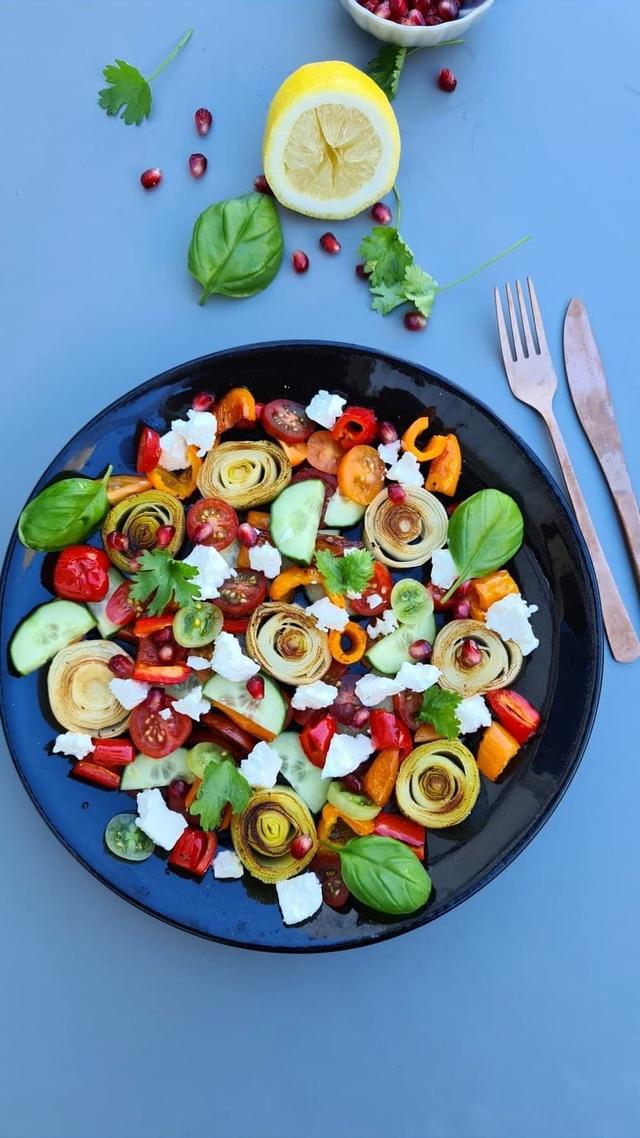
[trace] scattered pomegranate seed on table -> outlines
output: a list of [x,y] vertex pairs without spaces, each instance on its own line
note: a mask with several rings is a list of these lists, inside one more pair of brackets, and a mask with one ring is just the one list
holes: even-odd
[[290,851],[293,858],[297,860],[302,860],[310,850],[313,844],[311,837],[307,835],[300,834],[291,842]]
[[199,392],[194,397],[192,403],[192,409],[196,411],[203,412],[210,411],[215,402],[215,397],[212,393],[206,392]]
[[206,171],[208,163],[207,157],[201,153],[192,153],[189,158],[189,167],[191,175],[195,178],[198,179],[202,177]]
[[296,273],[301,274],[306,273],[309,267],[309,259],[306,253],[300,250],[295,250],[292,254],[291,259],[293,267]]
[[258,532],[254,527],[247,523],[242,523],[238,528],[237,535],[238,541],[246,548],[252,548],[256,545],[258,537]]
[[175,527],[171,525],[167,525],[165,526],[159,527],[156,533],[156,546],[161,549],[166,548],[175,536]]
[[193,540],[195,544],[202,544],[212,536],[214,531],[213,526],[210,522],[204,521],[194,527],[193,532]]
[[407,496],[405,488],[399,483],[394,483],[388,487],[388,496],[391,502],[395,504],[401,504],[405,501]]
[[250,678],[246,683],[246,690],[251,697],[256,700],[260,700],[264,698],[265,690],[264,679],[260,676],[257,675]]
[[256,191],[267,195],[274,196],[270,186],[264,174],[260,174],[254,178],[254,188]]
[[453,92],[457,86],[457,80],[453,72],[448,68],[443,68],[438,75],[438,85],[441,90],[447,93]]
[[388,225],[392,219],[392,212],[389,206],[382,202],[376,202],[371,209],[371,216],[379,225]]
[[341,244],[332,232],[327,232],[320,237],[319,242],[324,251],[332,255],[339,253],[341,249]]
[[404,324],[406,329],[410,331],[421,331],[425,328],[427,321],[424,315],[418,312],[409,312],[404,315]]
[[194,120],[197,133],[202,136],[207,134],[212,124],[212,114],[207,108],[201,107],[194,112]]
[[108,667],[114,676],[121,678],[130,678],[133,672],[134,666],[134,662],[127,656],[123,654],[118,654],[110,658],[108,662]]
[[140,183],[147,191],[158,186],[162,180],[163,175],[161,170],[158,168],[149,168],[140,175]]
[[377,434],[378,439],[381,444],[389,444],[398,441],[398,433],[394,425],[388,421],[383,421],[378,424]]
[[364,263],[360,263],[355,265],[355,272],[358,277],[363,280],[367,280],[370,274],[366,271]]

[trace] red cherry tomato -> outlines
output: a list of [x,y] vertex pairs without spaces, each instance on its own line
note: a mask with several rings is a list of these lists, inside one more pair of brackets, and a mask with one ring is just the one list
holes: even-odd
[[265,599],[267,592],[267,586],[266,579],[263,573],[255,570],[239,570],[236,576],[225,581],[220,588],[220,593],[215,602],[225,616],[236,619],[247,616],[257,608]]
[[129,594],[133,583],[127,580],[118,586],[108,601],[106,606],[105,615],[110,622],[120,628],[134,621],[141,614],[142,606],[130,601]]
[[307,459],[311,466],[318,470],[331,474],[336,475],[339,462],[343,453],[342,447],[333,437],[329,430],[317,430],[310,436],[307,446]]
[[405,691],[394,695],[392,700],[394,713],[404,724],[410,732],[414,733],[420,725],[417,719],[417,716],[422,706],[423,698],[422,694],[408,691]]
[[[377,561],[374,565],[374,575],[371,582],[363,592],[362,597],[358,599],[349,600],[349,606],[355,614],[374,618],[379,615],[389,607],[391,590],[393,586],[393,580],[387,567]],[[373,607],[368,605],[368,598],[375,595],[382,597],[380,602]]]
[[56,596],[69,600],[85,602],[96,602],[102,600],[107,594],[109,587],[108,571],[110,567],[110,561],[105,551],[86,545],[76,545],[64,549],[58,556],[54,571],[53,585]]
[[211,863],[217,849],[217,838],[215,833],[189,828],[182,833],[170,854],[168,860],[168,864],[202,877]]
[[321,769],[325,762],[331,741],[336,733],[337,725],[334,716],[325,712],[319,712],[303,729],[300,734],[300,743],[305,754],[311,763]]
[[338,442],[343,450],[347,450],[357,445],[365,445],[371,443],[376,439],[377,431],[377,422],[375,414],[372,410],[362,407],[348,407],[336,422],[330,433],[333,439]]
[[[163,758],[183,744],[191,733],[192,721],[189,717],[173,710],[170,697],[163,695],[161,701],[155,701],[150,705],[148,699],[132,710],[129,726],[131,738],[137,750],[152,758]],[[170,717],[166,719],[160,716],[160,711],[166,709],[171,711]]]
[[139,474],[148,474],[158,466],[161,455],[161,446],[160,435],[154,430],[144,425],[141,431],[137,454],[136,469]]
[[261,416],[261,422],[266,432],[273,437],[284,442],[293,444],[306,441],[315,430],[315,425],[307,416],[303,405],[288,399],[277,399],[265,404]]
[[322,887],[323,900],[332,908],[339,908],[346,904],[350,896],[349,890],[345,884],[341,874],[340,859],[338,854],[328,850],[320,850],[315,856],[309,868],[319,876]]
[[[227,548],[236,537],[238,528],[238,518],[234,509],[221,499],[211,498],[203,498],[189,508],[186,520],[188,536],[194,542],[220,550]],[[202,532],[198,532],[204,522],[211,527],[211,533],[203,537]]]

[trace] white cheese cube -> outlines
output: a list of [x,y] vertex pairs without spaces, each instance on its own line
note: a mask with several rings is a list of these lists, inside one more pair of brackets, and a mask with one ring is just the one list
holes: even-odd
[[268,789],[275,785],[277,777],[282,765],[282,759],[268,743],[260,741],[253,748],[246,758],[241,761],[239,769],[241,773],[247,780],[252,787]]
[[182,815],[168,809],[159,789],[155,788],[142,791],[137,796],[138,816],[135,824],[160,847],[171,851],[188,825]]
[[307,872],[295,877],[276,883],[277,895],[284,923],[288,925],[298,924],[314,915],[322,905],[322,890],[320,882],[316,874],[312,872]]

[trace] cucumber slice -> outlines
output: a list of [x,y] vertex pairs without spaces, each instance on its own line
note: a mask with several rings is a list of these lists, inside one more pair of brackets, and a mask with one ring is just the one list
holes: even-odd
[[392,589],[390,600],[392,609],[398,621],[405,624],[411,624],[415,623],[428,613],[433,612],[434,605],[432,596],[426,588],[418,581],[412,578],[405,578],[397,582]]
[[89,602],[87,606],[93,615],[97,623],[98,629],[103,639],[108,639],[119,631],[120,626],[113,624],[106,615],[106,609],[108,603],[118,587],[125,581],[125,577],[115,567],[111,567],[108,571],[109,585],[108,591],[105,597],[99,602]]
[[337,489],[329,502],[325,514],[325,523],[330,526],[349,527],[358,523],[364,515],[366,508],[344,497]]
[[272,539],[281,554],[299,563],[310,564],[314,552],[316,539],[324,502],[325,488],[324,483],[315,479],[310,479],[287,486],[273,503],[271,509],[270,530]]
[[46,603],[35,609],[18,627],[13,636],[10,647],[10,656],[12,664],[20,674],[25,675],[41,667],[63,648],[80,639],[95,626],[95,619],[84,605],[61,599],[57,599]]
[[366,654],[365,658],[371,666],[381,673],[388,675],[395,675],[405,661],[412,662],[408,649],[416,640],[426,640],[433,644],[435,636],[435,621],[433,612],[427,610],[416,623],[402,625],[392,633],[376,641]]
[[179,748],[170,754],[160,759],[155,759],[139,752],[134,761],[125,767],[122,774],[120,786],[120,790],[142,790],[169,785],[174,779],[180,779],[192,783],[195,777],[188,764],[187,759],[188,752],[186,748]]
[[340,781],[335,780],[330,782],[328,790],[328,801],[341,812],[354,820],[365,821],[373,820],[380,812],[380,808],[371,801],[366,795],[350,792],[343,787]]
[[270,745],[282,760],[281,774],[304,801],[313,813],[319,813],[327,801],[328,787],[328,780],[323,779],[321,770],[311,763],[302,749],[298,734],[294,732],[285,732],[272,741]]
[[207,742],[201,742],[190,748],[187,754],[187,763],[193,775],[198,778],[203,778],[206,768],[212,760],[216,760],[231,759],[232,757],[229,751],[222,748],[215,744]]
[[269,677],[261,673],[264,683],[264,697],[260,700],[252,699],[243,681],[230,681],[218,675],[211,677],[204,688],[203,696],[226,713],[246,730],[261,739],[271,740],[282,731],[287,713],[287,704],[276,683]]

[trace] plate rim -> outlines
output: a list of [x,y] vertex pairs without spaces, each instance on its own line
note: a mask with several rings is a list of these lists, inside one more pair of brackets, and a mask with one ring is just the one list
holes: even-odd
[[[374,347],[342,341],[303,338],[272,340],[228,347],[175,365],[120,394],[80,427],[60,448],[36,482],[25,501],[24,506],[51,480],[50,472],[65,451],[88,430],[113,412],[145,392],[185,380],[185,372],[234,355],[289,349],[331,349],[374,358],[380,361],[416,370],[451,393],[478,408],[501,430],[511,438],[540,473],[567,519],[583,558],[595,613],[595,658],[593,662],[594,682],[584,730],[571,764],[559,789],[540,817],[534,820],[510,845],[496,864],[440,910],[437,918],[428,916],[428,906],[409,928],[390,925],[381,931],[335,944],[304,944],[293,946],[249,943],[200,930],[162,913],[125,892],[88,863],[60,832],[36,797],[18,760],[8,728],[4,686],[0,683],[0,721],[6,745],[17,773],[31,801],[51,832],[76,861],[105,887],[130,904],[156,919],[205,940],[249,951],[290,954],[319,954],[367,947],[415,932],[446,915],[490,884],[523,852],[551,818],[572,783],[591,737],[600,699],[604,666],[604,629],[599,592],[591,555],[567,497],[554,476],[525,440],[482,400],[424,364]],[[18,541],[18,515],[8,542],[0,575],[0,626],[2,621],[9,576],[9,565]],[[6,662],[1,660],[0,675],[6,670]]]

